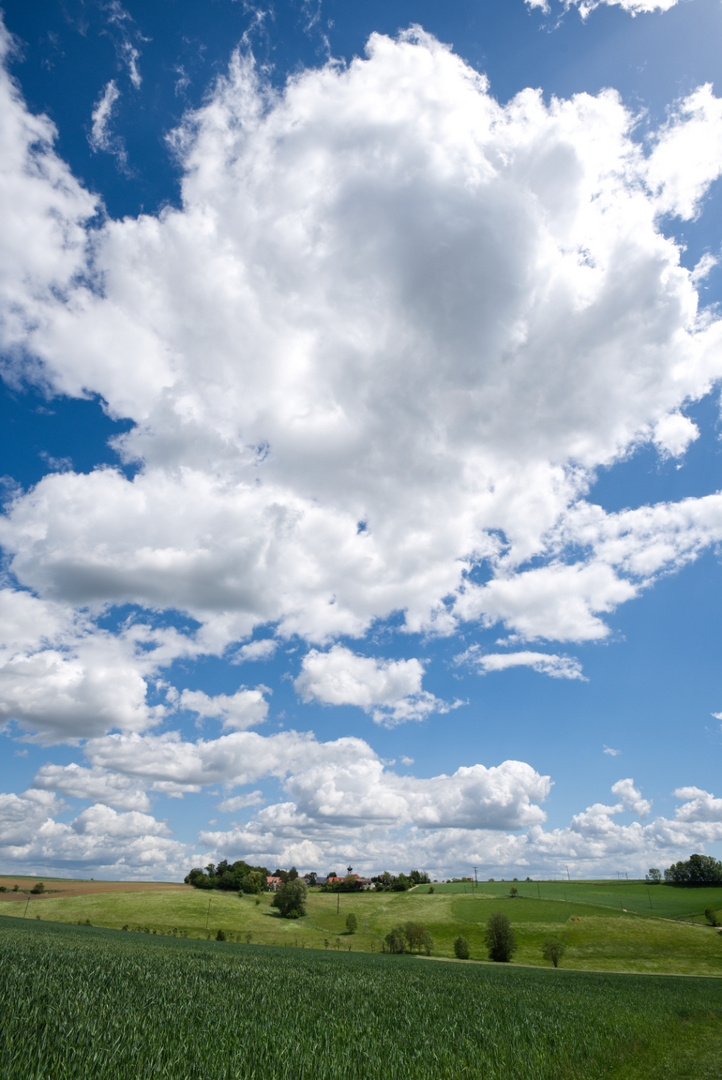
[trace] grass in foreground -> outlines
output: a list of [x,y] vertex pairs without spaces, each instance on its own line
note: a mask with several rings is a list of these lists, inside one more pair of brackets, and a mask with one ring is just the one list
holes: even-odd
[[611,975],[425,962],[406,957],[282,950],[151,937],[90,928],[31,923],[0,917],[0,1073],[4,1080],[236,1080],[395,1080],[401,1078],[529,1077],[538,1080],[640,1080],[652,1071],[661,1080],[718,1080],[722,1040],[722,981]]

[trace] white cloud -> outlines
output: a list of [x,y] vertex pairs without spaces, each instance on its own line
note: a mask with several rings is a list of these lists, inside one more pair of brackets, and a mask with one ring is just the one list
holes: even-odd
[[200,717],[217,717],[221,719],[223,727],[241,731],[267,720],[268,704],[264,697],[264,693],[272,693],[267,687],[262,686],[252,690],[241,688],[233,695],[221,695],[208,696],[203,692],[184,689],[180,697],[180,707],[195,713]]
[[133,811],[118,813],[107,806],[93,805],[67,824],[54,820],[63,807],[52,792],[31,789],[21,795],[0,794],[0,857],[6,865],[10,860],[18,872],[75,874],[87,867],[104,876],[121,879],[179,880],[179,872],[189,859],[189,847],[169,838],[167,825],[146,814]]
[[605,745],[603,749],[603,753],[610,756],[615,757],[620,755],[621,751],[617,749],[610,748]]
[[305,702],[318,701],[325,704],[358,706],[370,714],[376,722],[390,726],[410,720],[420,720],[436,712],[447,712],[459,704],[450,705],[422,689],[423,666],[418,659],[392,661],[360,656],[343,646],[335,645],[326,653],[313,649],[303,658],[301,673],[293,684]]
[[231,657],[231,662],[237,664],[249,661],[259,661],[271,659],[276,651],[278,646],[278,642],[272,639],[265,638],[247,643],[240,647]]
[[701,202],[712,181],[716,180],[722,172],[722,101],[714,96],[712,84],[704,84],[681,102],[664,127],[653,136],[653,148],[647,163],[648,182],[656,192],[660,212],[675,214],[685,219],[693,218],[698,214]]
[[121,641],[106,635],[98,635],[78,642],[72,653],[51,648],[30,654],[16,654],[0,662],[0,720],[16,720],[21,728],[45,742],[72,740],[118,727],[124,730],[143,730],[156,724],[166,712],[162,705],[148,705],[146,683],[135,659]]
[[711,793],[696,787],[682,787],[674,791],[675,797],[687,800],[683,805],[676,810],[675,814],[677,821],[690,822],[707,822],[718,823],[722,822],[722,799],[714,797]]
[[482,673],[502,671],[521,666],[527,666],[538,672],[555,678],[576,679],[585,680],[579,660],[569,656],[526,651],[496,654],[482,652],[480,646],[474,645],[454,659],[456,663],[469,665],[475,667]]
[[[640,518],[626,520],[626,544],[655,566],[638,581],[631,562],[619,564],[596,544],[594,559],[575,565],[564,559],[594,467],[610,464],[642,441],[655,441],[663,453],[680,454],[696,432],[680,408],[705,392],[722,371],[719,322],[698,314],[694,274],[680,265],[678,247],[658,230],[661,212],[694,213],[716,172],[719,103],[705,87],[686,100],[655,139],[648,159],[629,135],[635,121],[612,91],[549,102],[527,90],[502,107],[491,97],[485,80],[432,38],[416,30],[393,40],[374,34],[365,60],[300,73],[279,93],[265,85],[249,60],[237,56],[202,108],[185,118],[173,141],[184,171],[182,208],[103,224],[92,232],[94,270],[79,278],[89,197],[67,176],[55,187],[37,169],[63,169],[51,153],[51,125],[28,114],[7,78],[4,85],[14,141],[5,168],[16,184],[9,205],[43,252],[37,285],[26,287],[35,242],[18,247],[7,287],[21,294],[4,340],[23,344],[12,363],[15,375],[41,373],[61,393],[100,392],[112,413],[136,422],[118,447],[142,466],[133,480],[111,471],[51,476],[14,501],[1,534],[17,578],[39,594],[75,605],[128,602],[190,611],[219,651],[265,624],[321,644],[341,635],[361,636],[375,620],[403,611],[407,629],[450,633],[461,619],[501,622],[522,639],[596,640],[609,633],[604,618],[662,570],[657,535]],[[700,183],[685,174],[674,148],[688,138],[704,150]],[[34,211],[20,174],[31,157],[43,212]],[[622,519],[600,513],[586,524],[601,536]],[[489,574],[483,587],[465,581],[465,570],[486,563]],[[713,542],[715,529],[700,525],[694,550]],[[59,279],[68,297],[63,305],[49,286]],[[86,286],[97,270],[104,292]]]
[[87,799],[122,810],[145,811],[150,809],[151,803],[143,788],[128,778],[104,769],[94,768],[85,768],[75,763],[63,766],[48,763],[39,769],[33,781],[33,789],[54,791],[70,797]]
[[625,809],[639,817],[644,818],[648,816],[651,810],[652,803],[642,797],[641,792],[635,788],[633,779],[629,778],[617,781],[611,788],[612,793],[621,799]]
[[91,147],[94,151],[104,151],[117,154],[124,164],[128,160],[122,140],[117,136],[113,136],[110,130],[115,105],[120,97],[120,93],[114,80],[110,80],[105,87],[92,112],[92,125],[89,140]]
[[[617,6],[628,12],[633,16],[648,13],[669,11],[679,0],[561,0],[566,10],[574,6],[578,7],[580,13],[583,19],[587,18],[590,13],[603,4],[610,6]],[[538,8],[548,14],[551,10],[551,6],[548,0],[524,0],[531,9]]]
[[262,805],[265,801],[262,793],[259,789],[246,795],[235,796],[222,800],[218,805],[218,809],[224,813],[234,813],[241,809],[253,806]]

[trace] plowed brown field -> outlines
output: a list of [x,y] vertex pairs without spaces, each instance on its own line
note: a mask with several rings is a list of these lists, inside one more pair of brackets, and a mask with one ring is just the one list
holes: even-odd
[[[33,901],[47,897],[61,898],[112,892],[161,891],[165,892],[183,890],[187,891],[193,887],[184,884],[163,882],[113,881],[90,881],[66,879],[11,877],[0,876],[0,886],[4,886],[8,891],[0,894],[0,902],[25,900],[30,891],[41,879],[45,886],[45,893],[33,895]],[[17,883],[19,892],[12,891]]]

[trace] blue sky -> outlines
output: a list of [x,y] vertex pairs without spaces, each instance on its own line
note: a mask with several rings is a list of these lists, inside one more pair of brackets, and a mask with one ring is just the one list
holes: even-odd
[[700,850],[722,858],[720,476],[722,119],[719,0],[591,2],[364,3],[318,0],[123,3],[76,0],[30,5],[8,0],[0,34],[0,366],[3,408],[0,621],[0,871],[119,878],[174,878],[222,856],[325,873],[338,868],[500,876],[637,876]]

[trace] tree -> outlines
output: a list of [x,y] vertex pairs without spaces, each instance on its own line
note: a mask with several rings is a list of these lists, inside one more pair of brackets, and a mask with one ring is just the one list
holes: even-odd
[[395,927],[386,935],[384,940],[389,952],[397,954],[402,954],[405,950],[406,944],[406,940],[403,928],[402,926]]
[[518,889],[514,886],[513,885],[510,889],[510,895],[513,899],[514,898],[518,895]]
[[516,940],[508,917],[502,913],[496,912],[491,915],[487,922],[485,933],[485,939],[490,959],[499,962],[509,962],[513,953],[517,947]]
[[542,955],[545,959],[553,963],[553,967],[557,967],[564,954],[566,946],[560,941],[550,939],[543,944],[541,949]]
[[349,934],[353,934],[356,932],[358,923],[357,916],[352,912],[347,915],[346,920],[346,929]]
[[681,861],[666,869],[664,873],[665,882],[677,885],[691,887],[722,884],[722,864],[711,857],[694,854],[686,861]]
[[307,886],[301,877],[297,879],[283,883],[276,892],[272,901],[272,906],[276,907],[284,918],[297,918],[306,915],[305,903],[307,895]]
[[433,940],[430,935],[425,926],[422,924],[409,921],[404,924],[403,930],[404,936],[408,944],[409,952],[416,951],[420,953],[423,949],[429,956],[433,944]]
[[33,894],[41,894],[45,892],[45,886],[43,882],[39,882],[29,891]]
[[469,959],[470,953],[468,942],[464,937],[460,935],[454,940],[454,950],[456,958],[463,960]]
[[659,884],[662,878],[661,871],[657,868],[649,868],[646,881],[649,883]]
[[707,921],[711,926],[716,927],[722,925],[722,924],[715,908],[714,909],[711,905],[705,908],[704,914]]

